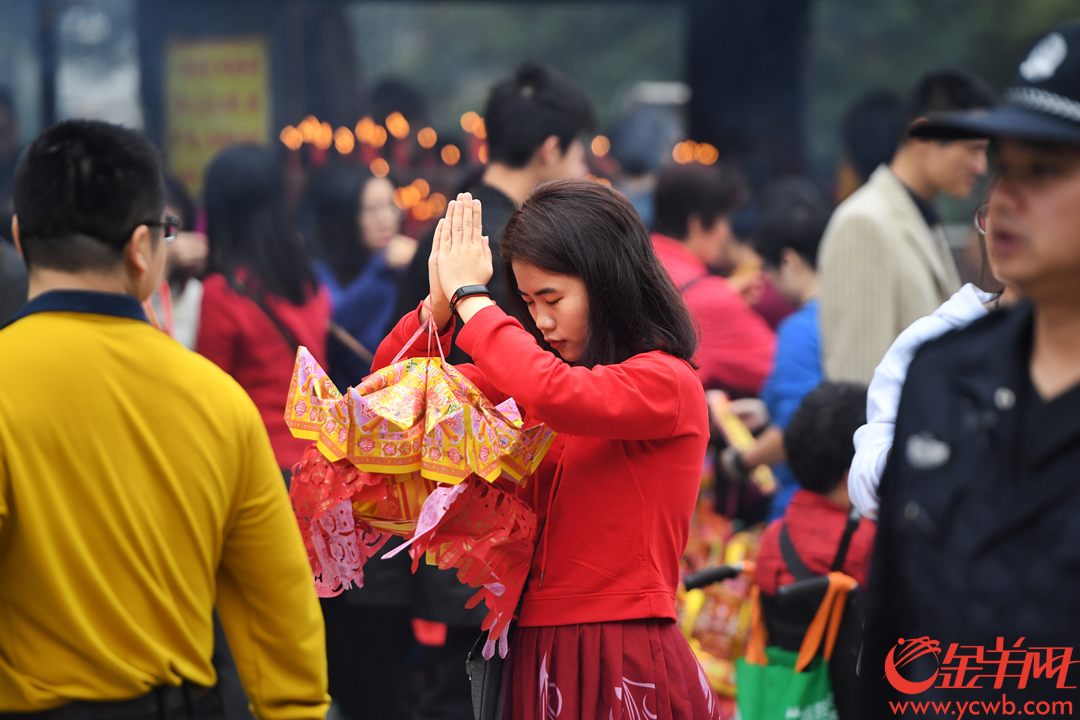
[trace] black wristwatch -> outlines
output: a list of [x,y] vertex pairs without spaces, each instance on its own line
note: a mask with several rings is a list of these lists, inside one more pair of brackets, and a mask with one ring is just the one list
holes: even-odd
[[478,296],[484,296],[490,298],[490,292],[485,285],[467,285],[459,288],[455,291],[449,302],[450,309],[455,316],[457,315],[456,308],[459,302],[467,297]]

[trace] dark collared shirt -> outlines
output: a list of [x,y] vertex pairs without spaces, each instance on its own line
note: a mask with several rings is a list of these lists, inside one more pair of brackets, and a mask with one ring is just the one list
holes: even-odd
[[926,201],[905,185],[905,187],[920,213],[929,227],[933,227],[941,222],[940,214],[933,203]]

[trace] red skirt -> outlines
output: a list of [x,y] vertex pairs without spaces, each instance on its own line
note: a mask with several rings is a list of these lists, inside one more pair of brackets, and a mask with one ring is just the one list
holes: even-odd
[[504,670],[504,720],[719,720],[719,702],[686,640],[673,620],[663,619],[640,620],[560,626],[518,628],[510,644],[510,650]]

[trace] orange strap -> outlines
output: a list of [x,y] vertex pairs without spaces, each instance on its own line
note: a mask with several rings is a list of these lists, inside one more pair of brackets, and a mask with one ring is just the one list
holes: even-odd
[[762,618],[760,603],[760,587],[755,583],[752,587],[750,600],[751,604],[750,635],[745,655],[746,663],[757,665],[768,665],[765,649],[767,635]]
[[[815,656],[823,638],[825,642],[824,659],[830,661],[844,611],[847,595],[857,584],[854,578],[839,572],[828,572],[829,583],[826,594],[813,619],[804,638],[796,660],[795,671],[800,672],[806,668]],[[751,608],[750,635],[744,660],[749,664],[768,665],[766,652],[767,634],[762,617],[760,602],[760,589],[755,583],[751,592]]]
[[825,637],[824,659],[830,660],[842,617],[848,592],[857,584],[853,578],[840,572],[828,572],[829,584],[825,597],[813,619],[800,648],[795,668],[796,672],[803,671],[816,654],[823,636]]

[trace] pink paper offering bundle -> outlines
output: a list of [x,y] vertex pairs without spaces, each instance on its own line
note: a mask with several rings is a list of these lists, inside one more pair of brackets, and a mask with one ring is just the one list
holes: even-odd
[[456,568],[459,580],[478,590],[468,607],[484,601],[489,611],[483,626],[494,639],[504,634],[525,584],[536,539],[536,514],[514,495],[493,484],[500,478],[523,486],[549,448],[555,434],[542,424],[525,429],[513,399],[495,407],[465,376],[439,358],[409,358],[378,371],[343,395],[305,348],[299,348],[284,417],[294,436],[314,440],[295,469],[289,495],[306,545],[319,595],[327,598],[363,582],[363,565],[380,550],[390,533],[409,539],[395,553],[408,548],[415,570],[422,555],[442,569]]

